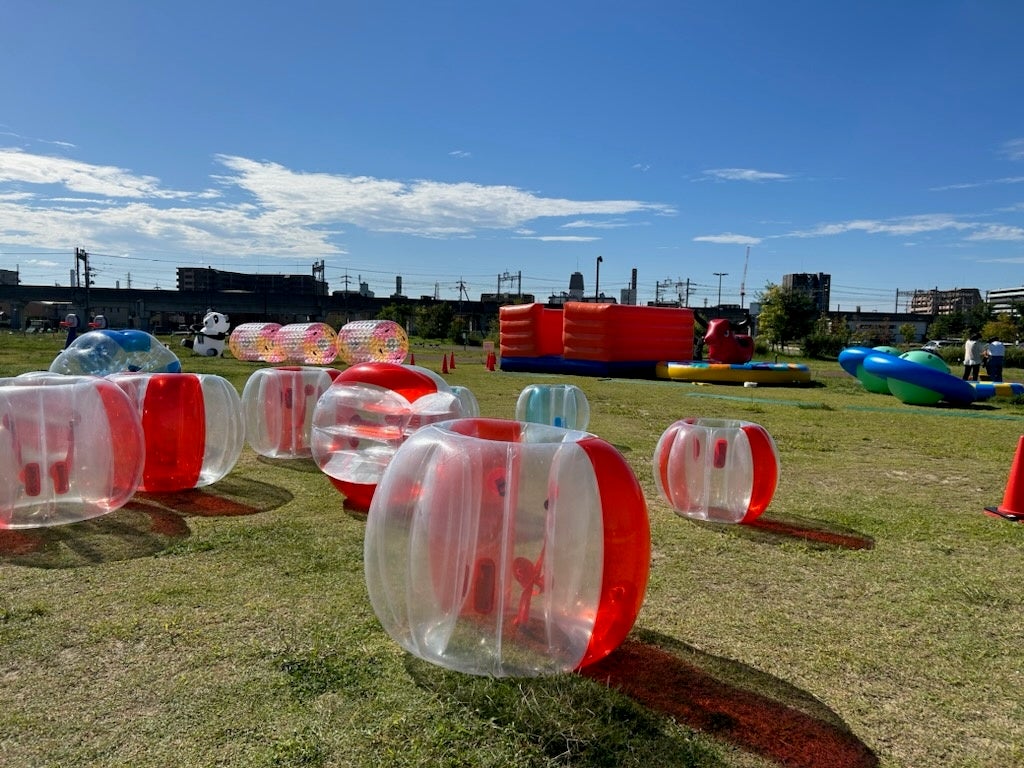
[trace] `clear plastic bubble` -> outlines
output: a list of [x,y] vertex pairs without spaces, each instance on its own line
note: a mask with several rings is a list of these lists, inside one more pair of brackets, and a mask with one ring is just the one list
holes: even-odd
[[140,415],[145,441],[145,462],[139,491],[164,492],[207,486],[223,478],[235,466],[244,444],[244,424],[239,394],[225,378],[210,374],[162,374],[127,373],[110,375],[110,379],[131,397]]
[[599,660],[618,647],[632,627],[642,603],[648,577],[650,539],[645,499],[631,468],[614,447],[591,434],[535,424],[493,419],[461,419],[428,426],[416,432],[398,449],[383,474],[367,518],[364,554],[367,588],[375,612],[388,634],[411,654],[442,667],[473,674],[501,676],[533,676],[572,671]]
[[123,506],[136,491],[141,480],[144,458],[144,442],[140,418],[129,397],[115,384],[102,378],[35,372],[28,376],[0,379],[0,528],[30,528],[71,523],[103,515]]
[[675,422],[662,435],[655,449],[653,462],[656,485],[661,496],[680,516],[725,523],[747,523],[758,517],[770,503],[775,491],[779,475],[779,455],[773,439],[763,427],[754,423],[736,420],[688,418]]
[[140,330],[94,330],[81,335],[56,357],[49,367],[50,372],[68,375],[89,375],[104,376],[112,373],[135,371],[177,373],[181,371],[180,359],[156,337]]
[[589,423],[590,412],[589,403],[583,391],[574,385],[566,384],[535,384],[524,387],[516,403],[515,416],[517,420],[543,424],[571,429],[585,430]]

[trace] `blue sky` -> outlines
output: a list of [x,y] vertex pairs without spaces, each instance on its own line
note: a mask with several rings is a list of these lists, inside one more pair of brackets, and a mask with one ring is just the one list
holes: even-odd
[[89,250],[100,286],[173,287],[177,265],[307,275],[321,258],[332,291],[363,278],[378,295],[389,295],[401,274],[406,294],[457,298],[460,279],[472,297],[497,289],[498,275],[522,273],[522,288],[541,297],[567,289],[569,273],[580,270],[591,293],[600,255],[600,289],[616,297],[636,267],[641,301],[654,299],[657,283],[691,283],[691,306],[718,302],[726,303],[748,302],[787,272],[831,273],[833,308],[896,309],[896,289],[1001,288],[1024,285],[1024,6],[1015,0],[868,2],[603,2],[309,2],[8,0],[0,27],[0,267],[19,268],[23,283],[68,283],[75,246]]

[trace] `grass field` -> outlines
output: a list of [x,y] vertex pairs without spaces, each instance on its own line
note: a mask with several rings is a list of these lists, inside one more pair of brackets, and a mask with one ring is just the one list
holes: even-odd
[[[582,674],[530,680],[486,679],[448,672],[411,658],[385,635],[368,603],[362,569],[363,516],[343,510],[342,498],[310,461],[265,461],[246,448],[234,472],[208,489],[172,494],[138,494],[126,507],[103,518],[60,528],[0,532],[0,766],[630,766],[716,768],[803,766],[993,767],[1024,764],[1024,526],[983,514],[983,506],[1001,503],[1023,423],[1024,405],[1001,400],[960,408],[910,406],[865,391],[834,363],[810,361],[817,385],[804,388],[697,386],[676,382],[559,377],[583,388],[592,408],[590,429],[619,448],[635,470],[648,500],[652,531],[651,581],[635,629],[619,651]],[[705,525],[675,516],[656,494],[650,464],[656,440],[670,423],[685,416],[740,418],[763,424],[779,445],[782,469],[778,490],[760,525]],[[485,416],[511,417],[521,388],[552,377],[486,371],[480,351],[458,349],[449,381],[472,389]],[[48,367],[64,337],[0,337],[0,377]],[[256,364],[180,353],[186,370],[221,374],[240,389]],[[443,347],[416,347],[416,363],[439,370]]]

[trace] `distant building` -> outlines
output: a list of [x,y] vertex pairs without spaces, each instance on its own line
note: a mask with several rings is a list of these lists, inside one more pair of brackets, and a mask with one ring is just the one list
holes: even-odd
[[980,291],[975,288],[958,288],[950,290],[916,290],[912,292],[909,308],[909,312],[913,314],[946,315],[966,312],[983,303]]
[[1024,308],[1024,286],[1020,287],[990,290],[987,295],[987,302],[992,305],[993,312],[996,314],[1006,314],[1019,316]]
[[587,296],[585,294],[584,279],[582,273],[577,271],[572,273],[570,277],[568,292],[563,291],[558,294],[552,294],[549,298],[547,304],[557,306],[563,305],[567,302],[583,302],[616,303],[615,298],[606,296],[602,291],[599,297]]
[[17,270],[0,269],[0,285],[16,285],[20,284],[20,278]]
[[783,276],[782,286],[784,289],[803,292],[809,295],[815,308],[819,313],[824,314],[829,311],[830,301],[830,274],[794,273]]
[[194,292],[221,292],[228,291],[277,294],[308,295],[327,295],[327,282],[317,280],[311,275],[252,274],[223,271],[211,268],[177,267],[177,287],[179,291]]

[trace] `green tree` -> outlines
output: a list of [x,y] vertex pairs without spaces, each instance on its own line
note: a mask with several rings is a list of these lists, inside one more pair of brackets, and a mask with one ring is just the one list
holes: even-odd
[[408,328],[408,323],[414,313],[414,305],[406,303],[401,304],[397,303],[392,303],[381,308],[377,315],[377,319],[386,320],[390,320],[397,323],[404,328]]
[[988,321],[982,328],[981,332],[983,339],[997,338],[1004,341],[1012,343],[1017,340],[1019,334],[1019,330],[1016,324],[1007,316],[1001,316]]
[[899,329],[900,334],[902,337],[905,344],[913,344],[916,340],[916,326],[912,323],[908,322],[901,325]]
[[415,322],[418,335],[424,338],[439,339],[450,339],[452,322],[454,317],[454,310],[448,302],[441,302],[436,304],[425,304],[418,307],[415,311]]
[[759,334],[766,337],[773,347],[784,347],[788,342],[805,338],[813,332],[818,313],[809,294],[805,292],[785,288],[770,282],[758,296],[762,306],[758,321]]

